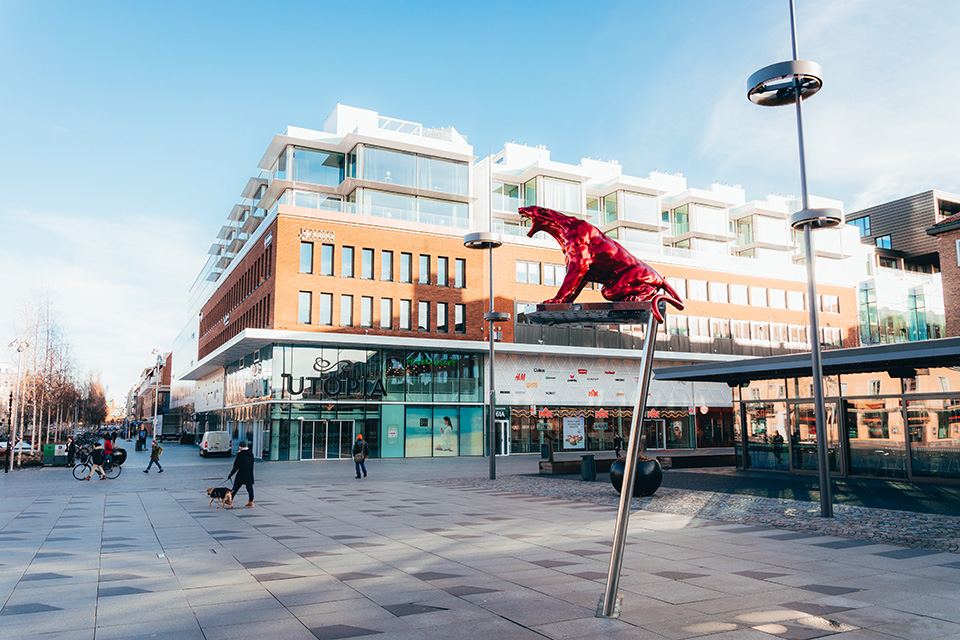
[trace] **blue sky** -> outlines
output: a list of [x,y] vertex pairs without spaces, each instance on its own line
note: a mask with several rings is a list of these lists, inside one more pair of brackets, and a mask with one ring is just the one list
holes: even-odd
[[[50,292],[82,368],[101,371],[110,396],[121,397],[151,360],[152,347],[168,349],[185,320],[187,290],[201,267],[208,247],[273,135],[290,125],[319,129],[337,101],[432,126],[452,125],[467,136],[479,156],[507,141],[546,145],[555,160],[576,163],[582,157],[617,159],[629,174],[644,175],[654,169],[685,174],[689,186],[704,187],[715,181],[744,186],[748,199],[799,192],[794,111],[756,107],[745,100],[746,78],[762,66],[790,58],[787,0],[575,2],[97,2],[0,0],[0,181],[5,196],[0,200],[0,360],[14,360],[5,346],[16,335],[16,306],[38,289]],[[797,0],[800,56],[824,65],[825,89],[804,108],[810,192],[845,201],[847,211],[932,188],[960,193],[960,86],[954,30],[960,22],[960,4],[954,0]]]

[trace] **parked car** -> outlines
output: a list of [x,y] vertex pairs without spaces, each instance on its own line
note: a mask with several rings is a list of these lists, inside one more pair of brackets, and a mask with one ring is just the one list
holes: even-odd
[[[21,441],[14,446],[14,452],[32,453],[33,449],[30,443]],[[7,453],[9,445],[9,441],[2,441],[0,444],[0,453]]]
[[199,456],[206,457],[216,455],[231,456],[232,450],[232,443],[230,435],[227,431],[206,431],[202,437],[199,446]]

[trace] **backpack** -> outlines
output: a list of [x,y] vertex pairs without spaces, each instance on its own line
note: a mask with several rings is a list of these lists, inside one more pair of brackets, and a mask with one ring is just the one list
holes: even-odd
[[157,455],[163,454],[162,453],[162,446],[159,446],[158,444],[157,451]]

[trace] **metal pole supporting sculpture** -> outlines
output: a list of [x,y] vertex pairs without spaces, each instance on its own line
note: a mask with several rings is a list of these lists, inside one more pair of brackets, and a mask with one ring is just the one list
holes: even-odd
[[[534,206],[519,209],[520,215],[530,220],[532,226],[527,235],[531,237],[541,230],[558,240],[565,257],[566,275],[556,296],[537,306],[537,311],[526,315],[530,321],[539,324],[641,324],[645,326],[643,355],[626,455],[623,480],[606,587],[599,614],[607,617],[616,615],[617,594],[641,440],[642,415],[645,410],[658,327],[663,321],[667,302],[682,311],[683,303],[676,291],[653,269],[587,221],[546,208]],[[573,303],[588,281],[602,284],[601,293],[608,303]]]

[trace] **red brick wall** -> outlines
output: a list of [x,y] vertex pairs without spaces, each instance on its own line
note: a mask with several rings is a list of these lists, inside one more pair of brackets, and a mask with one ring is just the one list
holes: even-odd
[[960,298],[960,268],[958,264],[957,243],[960,239],[960,229],[944,233],[938,237],[941,273],[946,323],[946,337],[953,337],[960,336],[960,307],[957,303]]

